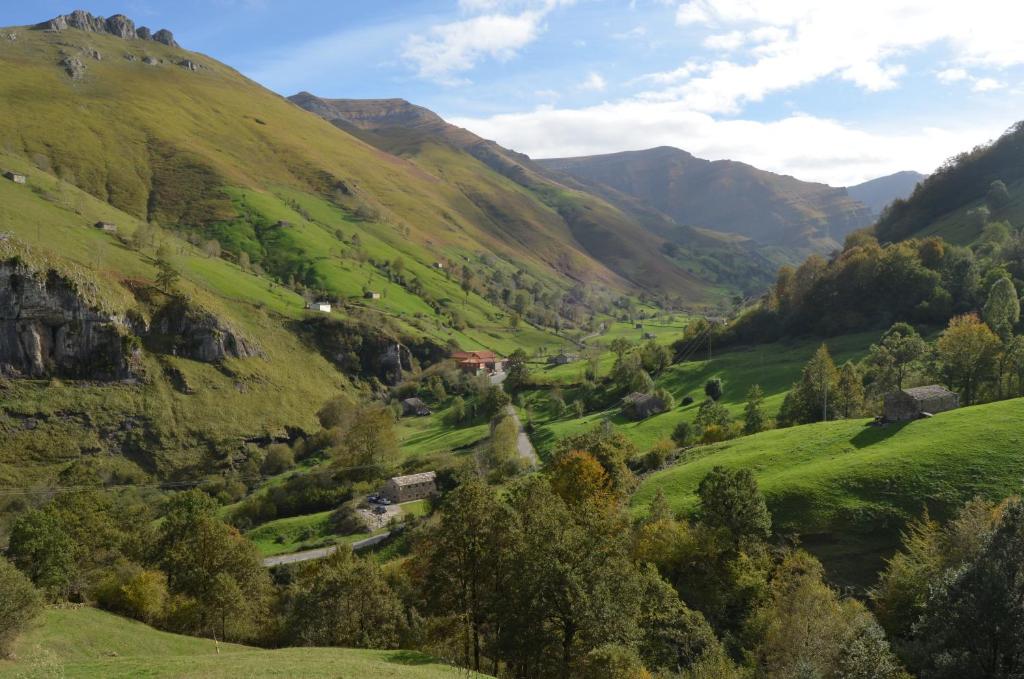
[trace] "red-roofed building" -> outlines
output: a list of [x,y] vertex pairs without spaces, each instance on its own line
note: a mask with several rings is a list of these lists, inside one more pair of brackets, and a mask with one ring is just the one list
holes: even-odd
[[479,351],[459,351],[451,353],[451,357],[463,371],[475,374],[486,374],[503,372],[504,368],[504,360],[496,355],[493,351],[485,350]]

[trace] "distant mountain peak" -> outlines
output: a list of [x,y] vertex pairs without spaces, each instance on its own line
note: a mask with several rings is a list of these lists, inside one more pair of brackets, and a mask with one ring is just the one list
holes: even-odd
[[358,128],[369,129],[386,126],[410,127],[420,125],[441,125],[445,124],[442,118],[432,111],[400,98],[378,99],[331,99],[319,97],[304,91],[290,97],[289,100],[303,108],[331,120],[340,120]]
[[150,40],[174,47],[181,47],[175,40],[172,32],[166,29],[161,29],[155,32],[144,26],[136,28],[134,21],[123,14],[115,14],[108,18],[94,15],[84,10],[79,9],[67,14],[58,16],[34,26],[37,30],[42,30],[58,32],[71,29],[89,32],[109,34],[127,40]]

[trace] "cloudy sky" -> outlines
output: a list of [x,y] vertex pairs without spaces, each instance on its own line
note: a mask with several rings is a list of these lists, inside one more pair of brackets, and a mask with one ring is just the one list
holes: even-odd
[[[86,8],[97,14],[127,13],[141,23],[173,30],[183,45],[221,59],[283,95],[305,90],[327,97],[402,97],[430,108],[456,123],[534,157],[590,154],[671,144],[708,159],[731,158],[806,179],[846,185],[907,168],[929,173],[951,155],[994,138],[1024,114],[1024,4],[1002,0],[857,0],[384,0],[376,3],[359,0],[121,0],[98,0]],[[0,25],[30,23],[70,9],[51,0],[20,3],[0,2]]]

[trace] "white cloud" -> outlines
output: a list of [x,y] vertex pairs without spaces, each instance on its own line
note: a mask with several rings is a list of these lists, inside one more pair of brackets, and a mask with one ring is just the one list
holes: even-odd
[[947,84],[962,81],[969,78],[968,72],[962,68],[949,68],[937,73],[936,76],[940,81]]
[[746,42],[746,35],[738,29],[727,33],[714,34],[707,37],[703,42],[704,46],[709,49],[729,51],[737,49]]
[[872,92],[895,88],[906,69],[894,61],[909,53],[940,45],[951,51],[951,68],[978,66],[998,69],[1024,63],[1024,31],[1018,30],[1024,19],[1024,4],[993,0],[976,0],[968,4],[954,0],[861,0],[856,3],[812,0],[688,0],[677,7],[676,22],[688,31],[709,30],[703,41],[708,49],[734,51],[737,57],[713,63],[705,77],[694,79],[674,91],[654,95],[662,99],[686,101],[693,107],[706,112],[737,113],[746,103],[760,101],[770,93],[794,89],[834,75]]
[[510,59],[523,47],[536,39],[539,33],[542,14],[535,11],[527,11],[517,15],[492,14],[432,27],[428,35],[414,35],[408,38],[402,56],[416,64],[420,76],[448,83],[457,82],[453,74],[470,70],[480,58],[488,57],[501,61]]
[[1004,88],[1005,84],[993,78],[987,77],[986,77],[975,80],[972,88],[975,92],[985,92]]
[[466,83],[465,79],[455,75],[472,69],[480,59],[487,58],[503,61],[511,59],[525,46],[535,41],[543,31],[543,21],[550,12],[560,6],[573,4],[574,0],[459,0],[460,9],[468,13],[486,12],[466,19],[432,26],[427,31],[408,36],[401,55],[415,66],[420,76],[446,84]]
[[656,72],[641,75],[632,81],[631,84],[643,83],[647,83],[655,85],[674,85],[689,79],[696,74],[705,71],[707,67],[693,60],[690,60],[679,67],[670,71]]
[[695,111],[680,102],[647,102],[634,100],[576,109],[543,108],[527,113],[499,115],[487,118],[460,118],[451,122],[534,157],[576,156],[666,145],[682,148],[704,158],[740,160],[768,170],[835,185],[849,185],[904,169],[931,172],[949,156],[1000,135],[1009,121],[987,121],[970,125],[922,128],[912,125],[905,129],[878,131],[860,129],[837,121],[799,114],[768,122],[745,120],[717,120],[713,116]]
[[598,72],[590,72],[585,80],[578,86],[580,90],[586,91],[601,92],[607,88],[607,82]]

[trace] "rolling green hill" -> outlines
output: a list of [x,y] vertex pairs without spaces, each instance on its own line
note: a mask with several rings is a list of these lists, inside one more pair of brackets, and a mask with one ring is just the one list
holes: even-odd
[[772,431],[696,449],[680,463],[646,477],[631,501],[636,512],[643,513],[658,489],[663,490],[673,509],[688,514],[697,508],[696,488],[701,478],[715,466],[752,469],[768,502],[777,532],[799,535],[804,545],[821,558],[835,581],[866,585],[899,543],[899,533],[908,519],[919,515],[926,506],[935,518],[945,519],[964,502],[978,494],[996,500],[1018,492],[1024,470],[1024,400],[1018,399],[956,410],[923,420],[882,427],[869,427],[869,420],[836,421]]
[[211,640],[177,635],[156,630],[143,624],[87,607],[73,609],[47,609],[35,627],[15,644],[16,661],[0,661],[0,677],[27,679],[53,677],[109,679],[135,677],[169,678],[186,676],[225,679],[248,677],[294,677],[315,678],[357,677],[427,679],[476,676],[438,663],[421,654],[407,651],[384,651],[329,648],[290,648],[266,650],[224,643],[217,645]]

